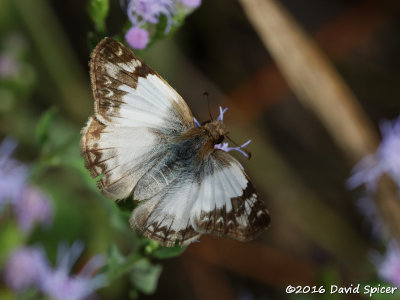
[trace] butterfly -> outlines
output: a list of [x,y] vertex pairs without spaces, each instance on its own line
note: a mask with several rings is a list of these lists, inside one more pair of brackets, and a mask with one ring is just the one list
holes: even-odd
[[82,130],[81,151],[86,167],[94,178],[98,179],[98,186],[105,196],[114,200],[124,199],[130,196],[140,204],[134,209],[129,223],[145,236],[156,241],[165,246],[187,245],[195,241],[203,234],[229,237],[242,241],[251,240],[267,228],[270,222],[269,214],[239,162],[224,150],[225,145],[221,143],[228,132],[223,122],[223,111],[218,120],[207,122],[202,125],[197,122],[183,98],[164,80],[131,51],[127,47],[111,38],[104,38],[91,53],[90,70],[91,81],[95,103],[95,113]]

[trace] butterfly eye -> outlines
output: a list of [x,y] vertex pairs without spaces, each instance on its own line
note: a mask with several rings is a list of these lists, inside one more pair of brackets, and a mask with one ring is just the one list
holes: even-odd
[[219,135],[218,141],[217,139],[216,144],[219,144],[223,142],[224,138],[224,137],[222,134],[220,137]]

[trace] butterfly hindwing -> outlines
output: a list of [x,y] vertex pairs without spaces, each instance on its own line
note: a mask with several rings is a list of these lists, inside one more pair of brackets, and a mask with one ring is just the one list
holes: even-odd
[[266,228],[270,221],[269,214],[260,200],[247,176],[241,167],[240,163],[228,154],[220,150],[213,150],[211,154],[201,162],[195,159],[184,166],[179,166],[180,178],[168,185],[161,194],[157,194],[134,210],[130,222],[143,234],[167,246],[174,245],[176,241],[181,245],[187,245],[202,234],[211,234],[217,236],[225,236],[243,241],[252,239]]
[[137,229],[144,235],[154,240],[165,246],[173,246],[177,242],[181,245],[186,245],[196,240],[200,237],[200,233],[195,230],[192,225],[190,215],[193,204],[192,199],[196,187],[186,180],[173,182],[174,184],[165,189],[160,193],[145,201],[133,211],[130,221],[132,227]]
[[215,236],[227,236],[242,241],[250,240],[254,238],[266,228],[270,222],[270,216],[263,203],[259,198],[251,182],[239,162],[227,153],[220,150],[215,150],[203,163],[199,173],[201,177],[199,193],[192,211],[192,221],[197,231],[203,234],[211,234]]

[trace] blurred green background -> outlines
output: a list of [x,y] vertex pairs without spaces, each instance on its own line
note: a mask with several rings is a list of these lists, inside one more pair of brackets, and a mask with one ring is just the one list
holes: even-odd
[[[384,244],[370,232],[376,221],[368,222],[357,206],[361,191],[351,192],[344,186],[352,167],[314,114],[302,106],[290,90],[237,2],[229,0],[205,0],[173,37],[159,41],[141,55],[145,62],[158,72],[182,95],[199,121],[208,120],[207,101],[202,95],[206,90],[210,95],[212,111],[216,116],[218,105],[229,106],[226,121],[231,137],[239,144],[251,138],[252,159],[248,161],[234,154],[240,160],[262,196],[272,216],[272,226],[256,241],[245,244],[229,240],[203,237],[178,257],[165,260],[152,259],[164,268],[155,294],[141,294],[140,299],[363,299],[365,296],[287,295],[283,289],[288,285],[346,285],[379,281],[368,255],[372,249],[383,250]],[[27,243],[42,242],[53,261],[59,241],[83,240],[86,245],[85,255],[89,257],[94,253],[109,253],[111,245],[117,245],[122,254],[128,255],[138,241],[137,235],[130,231],[127,221],[128,213],[101,195],[84,167],[79,151],[79,132],[93,112],[93,99],[89,82],[88,63],[90,52],[88,33],[94,30],[88,14],[86,1],[0,0],[0,55],[7,55],[13,59],[6,75],[0,73],[0,137],[13,136],[20,142],[14,157],[32,166],[32,182],[52,197],[56,214],[51,229],[36,229]],[[377,128],[380,120],[396,118],[400,110],[399,92],[400,72],[400,3],[396,0],[375,1],[313,0],[279,0],[314,39],[335,65]],[[133,282],[123,275],[98,292],[99,299],[128,299]],[[106,33],[111,36],[120,33],[127,19],[117,1],[111,1]],[[6,232],[8,227],[0,223],[2,246],[12,245]]]

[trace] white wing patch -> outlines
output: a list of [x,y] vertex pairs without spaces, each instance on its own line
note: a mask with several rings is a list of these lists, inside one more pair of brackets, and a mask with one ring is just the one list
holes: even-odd
[[86,126],[83,130],[83,134],[81,142],[81,149],[86,161],[86,165],[91,172],[93,177],[97,177],[103,175],[99,182],[100,187],[107,196],[113,199],[122,199],[128,197],[141,176],[153,165],[151,164],[143,164],[150,159],[157,157],[157,152],[162,151],[162,147],[158,145],[160,141],[157,136],[151,133],[148,128],[129,128],[113,125],[103,125],[96,118],[91,118]]
[[242,241],[252,239],[264,229],[269,224],[270,220],[269,214],[264,205],[260,200],[247,176],[244,172],[239,162],[228,154],[220,150],[215,150],[205,162],[200,170],[202,179],[200,183],[200,192],[197,197],[191,213],[191,220],[193,228],[201,234],[208,233],[217,236],[228,236]]
[[162,244],[168,246],[172,246],[177,242],[182,245],[186,245],[199,238],[200,234],[194,230],[190,221],[190,215],[193,204],[192,199],[196,192],[196,186],[187,182],[183,182],[183,184],[177,184],[176,186],[156,195],[152,198],[139,205],[133,212],[130,222],[132,226],[138,229],[143,235],[156,240]]
[[135,89],[127,85],[122,85],[118,88],[126,94],[120,98],[123,101],[117,114],[111,117],[112,123],[120,124],[129,127],[139,127],[162,128],[166,125],[170,125],[169,120],[173,115],[171,117],[171,111],[173,111],[172,103],[165,99],[172,99],[168,93],[162,93],[164,82],[159,79],[154,79],[150,80],[151,77],[155,77],[155,75],[150,75],[145,78],[140,77],[138,80],[137,88]]

